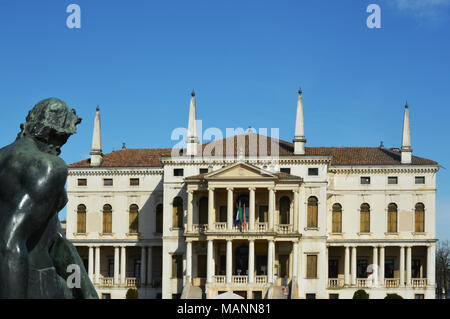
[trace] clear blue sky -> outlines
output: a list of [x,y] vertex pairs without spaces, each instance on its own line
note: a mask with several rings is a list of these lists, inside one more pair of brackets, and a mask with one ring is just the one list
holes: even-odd
[[[383,139],[386,147],[399,147],[401,142],[403,107],[407,99],[410,106],[413,154],[438,161],[443,167],[438,174],[437,217],[437,233],[439,238],[450,238],[450,172],[449,120],[450,64],[450,0],[343,0],[311,1],[289,0],[267,1],[257,0],[127,1],[97,0],[45,1],[1,0],[0,5],[0,104],[1,111],[0,146],[13,141],[29,109],[39,100],[52,96],[59,97],[75,108],[84,120],[77,133],[63,149],[62,157],[69,163],[86,158],[89,154],[95,107],[100,103],[102,111],[103,146],[105,153],[120,148],[123,141],[130,148],[171,147],[170,135],[173,129],[187,126],[189,95],[194,87],[197,93],[197,113],[204,127],[280,128],[280,138],[290,141],[293,137],[297,90],[300,85],[304,91],[305,127],[309,146],[378,146]],[[66,8],[71,2],[81,6],[82,27],[78,30],[66,28]],[[382,29],[368,29],[366,25],[366,8],[371,2],[381,6]]]

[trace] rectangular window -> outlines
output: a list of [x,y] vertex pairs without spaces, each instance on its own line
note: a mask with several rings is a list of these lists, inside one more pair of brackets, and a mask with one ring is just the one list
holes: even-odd
[[316,299],[316,294],[307,293],[306,295],[306,299]]
[[394,278],[394,259],[385,259],[385,278],[389,278],[390,279]]
[[308,175],[311,176],[317,176],[319,175],[318,168],[308,168]]
[[219,215],[219,219],[218,217],[219,222],[226,222],[227,220],[227,206],[220,206]]
[[357,259],[357,278],[367,278],[367,273],[368,261],[365,259]]
[[141,260],[139,259],[135,259],[134,262],[134,277],[136,278],[140,278],[141,272]]
[[398,177],[388,177],[388,184],[395,185],[393,184],[398,184]]
[[87,186],[87,179],[78,179],[78,184],[76,185],[81,186]]
[[329,299],[339,299],[339,294],[329,294]]
[[291,169],[289,168],[280,168],[280,172],[284,173],[289,174],[291,173]]
[[199,171],[200,174],[203,174],[208,173],[208,168],[200,168]]
[[130,186],[139,186],[140,182],[139,178],[130,178]]
[[113,276],[114,278],[114,259],[108,259],[108,276],[112,278]]
[[102,293],[101,295],[102,299],[111,299],[111,294],[109,293]]
[[415,294],[415,299],[425,299],[424,296],[424,294]]
[[370,184],[371,182],[370,177],[361,177],[360,179],[360,183],[363,184]]
[[177,255],[179,254],[175,255],[172,255],[172,278],[174,278],[181,279],[183,276],[183,264],[182,255]]
[[423,176],[416,176],[415,179],[415,184],[425,184],[425,177]]
[[259,208],[259,213],[258,215],[259,219],[259,223],[263,223],[268,221],[268,206],[266,205],[260,205]]
[[205,255],[198,255],[197,258],[197,277],[202,278],[206,278],[207,264],[206,266],[207,256]]
[[113,179],[104,179],[103,182],[104,186],[113,186]]
[[307,279],[313,279],[317,278],[317,255],[307,255]]
[[174,176],[183,176],[184,174],[184,169],[180,168],[176,168],[178,169],[174,169],[173,172]]
[[289,275],[289,255],[278,255],[279,263],[279,273],[278,275],[282,278]]

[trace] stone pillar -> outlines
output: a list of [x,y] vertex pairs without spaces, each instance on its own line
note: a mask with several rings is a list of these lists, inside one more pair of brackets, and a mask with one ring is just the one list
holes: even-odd
[[250,187],[249,190],[249,229],[250,231],[254,231],[255,229],[255,189],[254,187]]
[[213,240],[208,240],[207,243],[207,283],[212,283],[213,277]]
[[294,232],[298,232],[299,228],[299,190],[295,188],[294,192],[293,215],[293,230]]
[[119,285],[119,256],[120,252],[119,251],[119,247],[115,246],[114,249],[114,283],[115,285]]
[[353,245],[352,250],[351,267],[352,277],[351,275],[352,280],[351,284],[354,285],[356,285],[357,273],[357,247]]
[[227,188],[227,227],[228,231],[232,231],[233,229],[233,188]]
[[214,229],[215,215],[214,217],[214,188],[208,188],[208,229],[209,231],[213,231]]
[[410,246],[408,246],[406,250],[406,285],[409,286],[411,285],[411,266],[412,259],[411,261],[412,255],[412,247]]
[[433,287],[434,287],[435,283],[435,244],[430,244],[427,248],[427,285]]
[[149,248],[148,246],[147,261],[147,284],[152,285],[153,278],[152,277],[152,267],[153,257],[152,259],[153,248],[151,245]]
[[269,240],[268,243],[268,251],[267,270],[267,274],[268,278],[267,278],[269,283],[273,283],[273,260],[274,246],[274,242],[273,240]]
[[120,281],[122,285],[125,285],[126,277],[126,248],[127,247],[123,246],[121,248],[121,262],[120,277]]
[[298,241],[294,241],[293,244],[293,253],[292,270],[292,274],[293,280],[296,280],[298,276]]
[[349,247],[347,246],[345,246],[345,255],[344,274],[344,279],[345,285],[349,285],[350,283],[350,258]]
[[375,246],[373,248],[373,258],[372,262],[373,268],[373,272],[372,276],[373,278],[372,285],[375,287],[379,286],[378,285],[378,248],[379,247]]
[[141,260],[140,279],[140,284],[145,285],[146,281],[146,252],[147,248],[148,247],[145,246],[141,247]]
[[255,255],[255,240],[251,239],[249,241],[249,247],[248,266],[248,279],[250,284],[253,284],[254,282],[254,271],[255,259],[254,261]]
[[230,239],[231,240],[227,240],[226,249],[226,281],[227,283],[231,283],[232,281],[232,240]]
[[192,242],[189,241],[185,244],[187,244],[186,251],[186,282],[192,283]]
[[269,194],[268,211],[269,209],[268,216],[268,229],[269,231],[273,231],[274,229],[274,211],[275,205],[274,201],[275,197],[275,193],[273,188],[269,188]]
[[95,283],[98,284],[100,283],[100,248],[98,245],[95,249]]
[[188,210],[187,215],[187,230],[188,232],[192,232],[193,218],[194,210],[193,205],[194,207],[194,202],[193,195],[194,195],[192,190],[188,190],[188,199],[187,206]]
[[385,268],[385,248],[384,246],[380,246],[379,271],[379,284],[380,286],[384,286]]
[[406,247],[402,246],[400,248],[400,257],[399,268],[400,286],[404,286],[405,280],[405,248]]
[[329,262],[329,247],[330,246],[326,245],[325,256],[325,277],[327,281],[327,285],[328,285],[329,273],[329,266],[328,268]]
[[93,276],[94,270],[94,248],[91,246],[89,246],[89,250],[88,265],[88,275],[91,281],[93,282],[94,280],[94,274]]

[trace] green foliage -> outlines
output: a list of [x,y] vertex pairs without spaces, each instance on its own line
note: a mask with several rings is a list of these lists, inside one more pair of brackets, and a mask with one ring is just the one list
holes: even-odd
[[353,299],[369,299],[369,295],[363,290],[362,289],[355,291],[354,296],[353,294]]
[[126,299],[138,299],[138,291],[135,289],[132,288],[128,289],[128,290],[126,294]]
[[392,294],[387,294],[385,298],[383,299],[402,299],[404,298],[399,295],[395,293]]

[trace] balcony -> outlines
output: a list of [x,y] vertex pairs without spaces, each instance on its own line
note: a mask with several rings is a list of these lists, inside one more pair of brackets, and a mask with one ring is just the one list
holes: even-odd
[[282,234],[288,234],[292,232],[292,225],[290,224],[280,224],[276,225],[276,232]]
[[114,278],[112,277],[104,277],[100,278],[100,285],[104,287],[113,287],[114,285]]
[[206,224],[193,224],[192,227],[193,232],[196,233],[203,233],[207,231],[208,229],[208,225]]
[[263,285],[267,283],[267,276],[262,276],[263,275],[259,276],[256,276],[255,279],[255,283],[257,284],[261,284]]
[[384,286],[385,284],[385,288],[396,288],[400,286],[400,279],[398,278],[391,278],[389,279],[385,279]]
[[413,278],[411,283],[413,288],[425,288],[427,285],[427,279],[425,278]]
[[331,288],[340,288],[344,287],[344,279],[342,278],[329,278],[328,281],[328,287]]
[[371,280],[370,280],[366,278],[357,278],[356,281],[356,286],[359,288],[367,288],[371,286]]
[[214,224],[214,229],[217,231],[226,231],[227,227],[227,223],[225,222],[218,222]]
[[139,284],[140,280],[137,278],[127,277],[129,278],[125,278],[125,287],[130,288],[134,288],[139,286]]
[[225,284],[226,280],[226,276],[213,276],[214,282],[220,284]]
[[232,276],[232,283],[235,284],[247,284],[248,282],[248,276]]
[[125,284],[114,284],[114,278],[112,277],[101,277],[98,286],[105,287],[119,287],[134,288],[138,287],[140,282],[139,278],[131,277],[125,278]]
[[260,223],[255,223],[255,228],[257,232],[267,232],[268,230],[268,223],[264,222],[258,222]]

